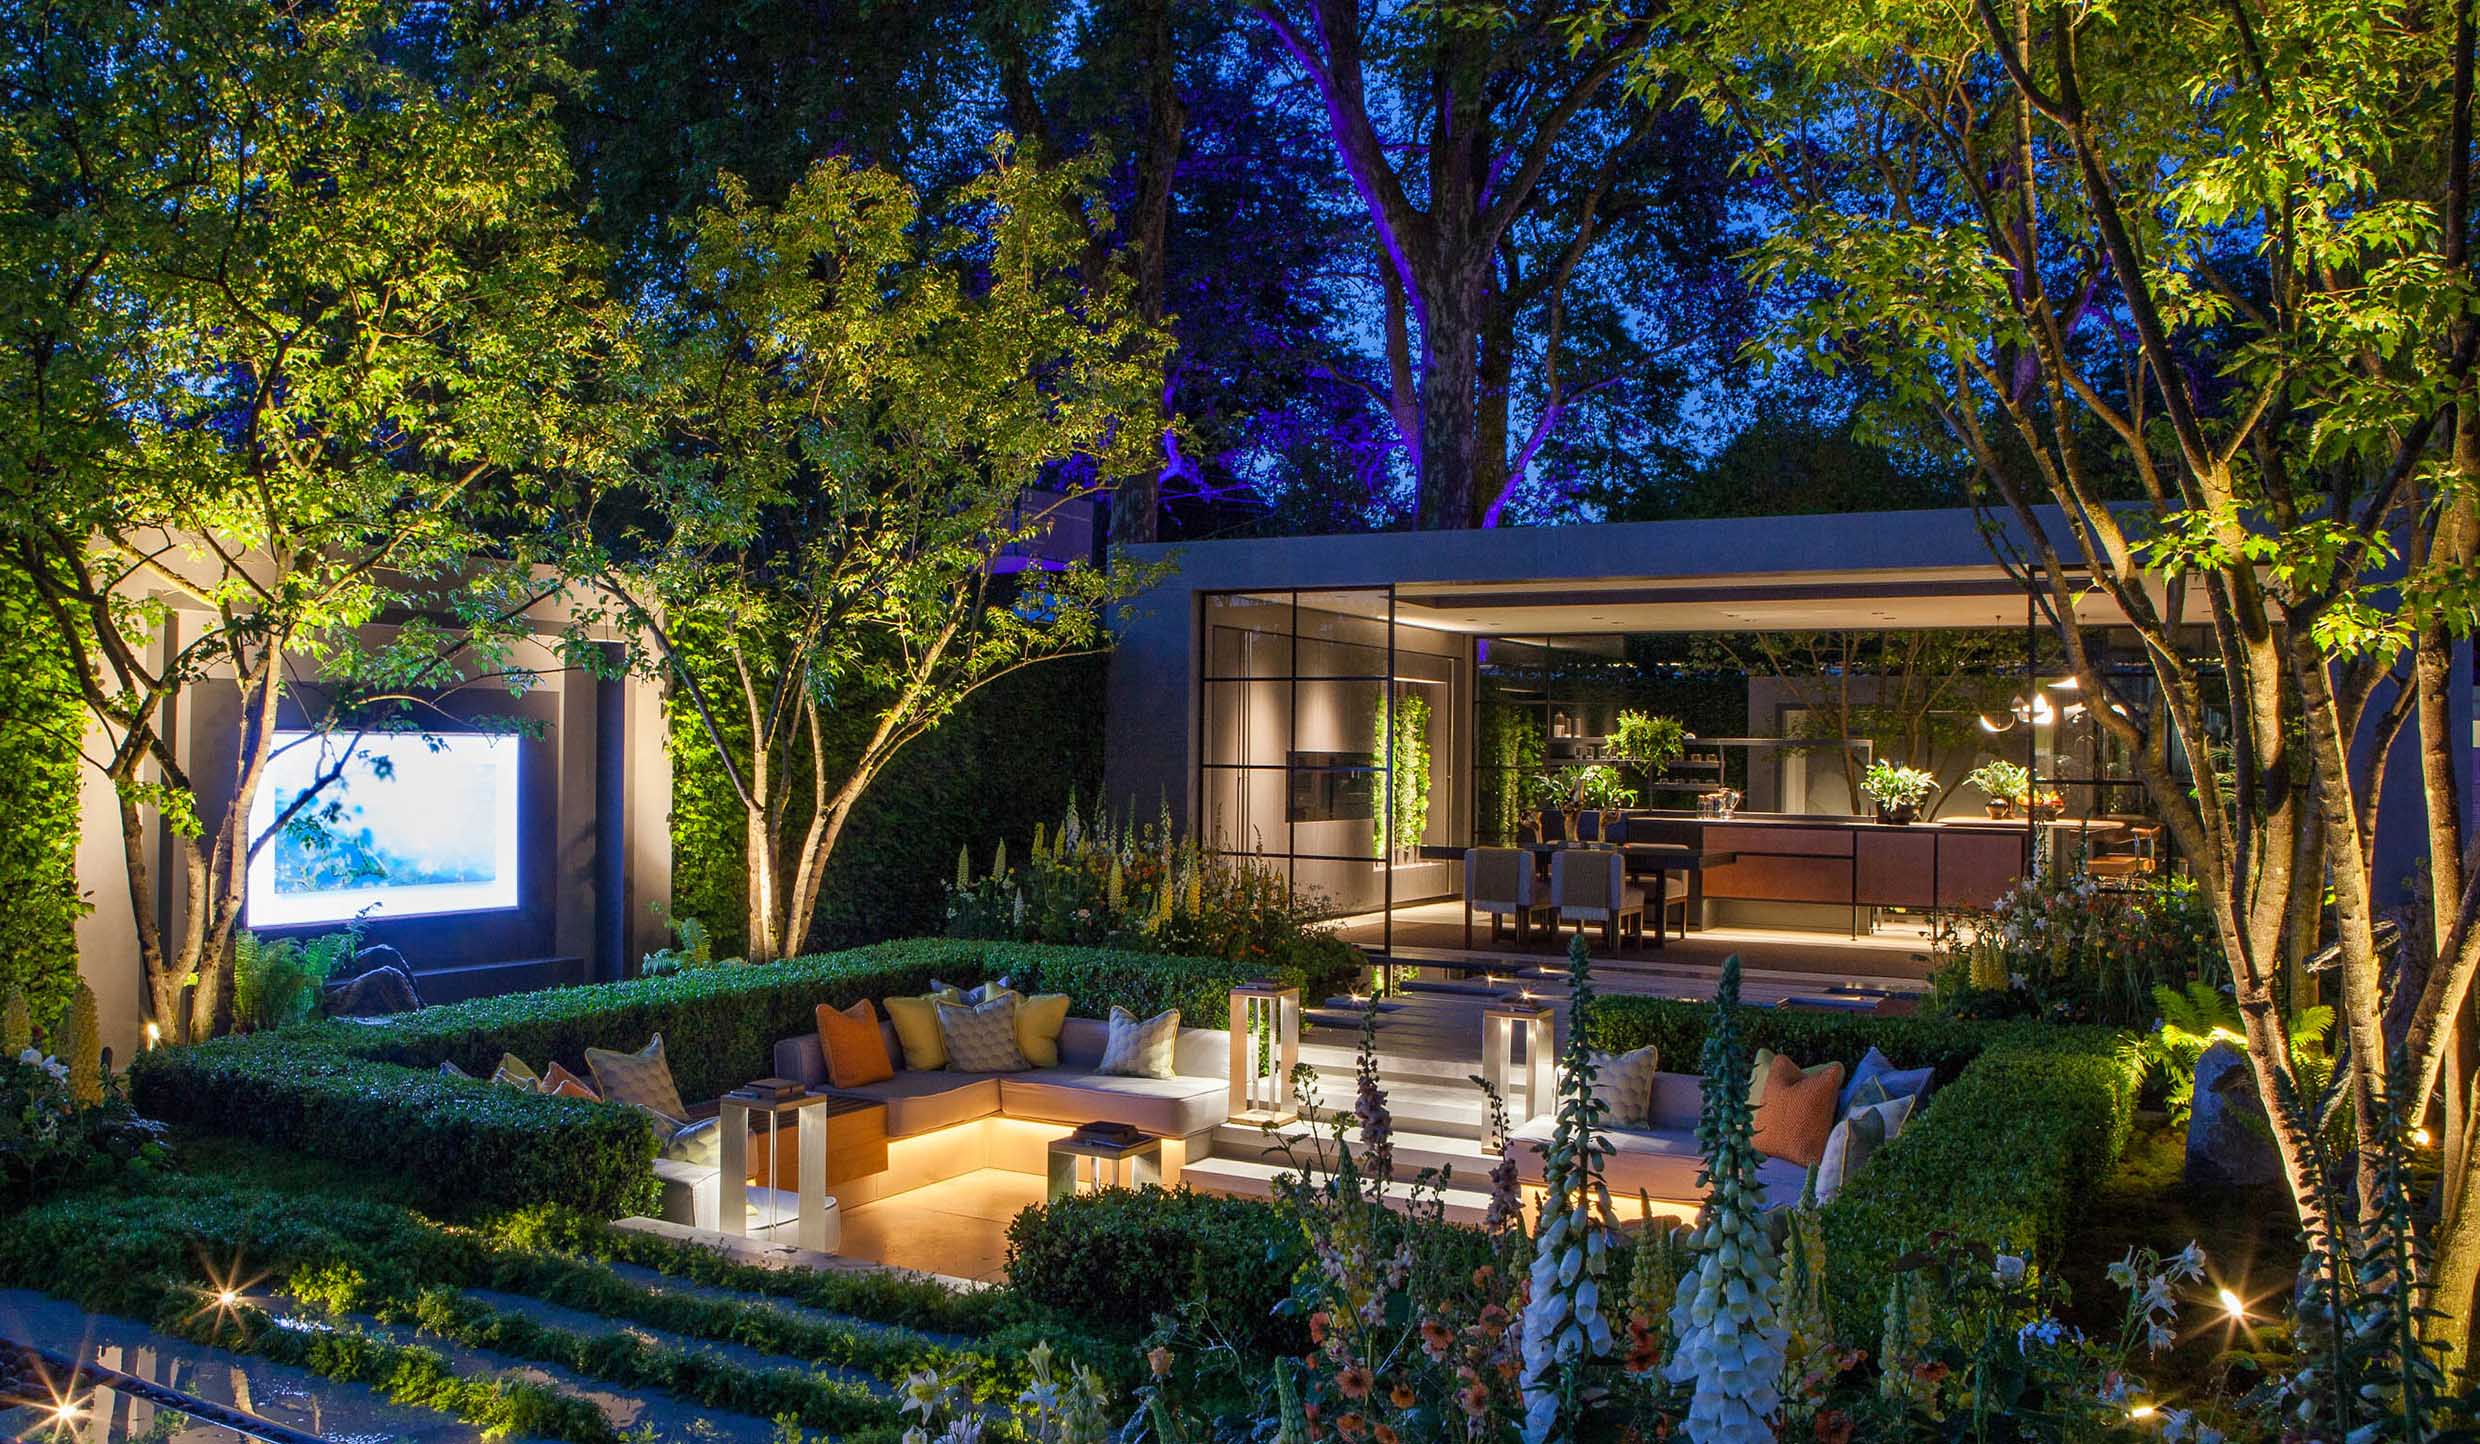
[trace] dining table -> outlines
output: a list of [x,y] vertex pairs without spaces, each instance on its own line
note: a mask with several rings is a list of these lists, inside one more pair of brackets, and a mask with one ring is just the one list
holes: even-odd
[[[1626,872],[1632,877],[1652,877],[1655,881],[1654,897],[1666,897],[1668,874],[1681,873],[1687,886],[1682,932],[1701,930],[1702,872],[1709,867],[1725,866],[1737,860],[1734,852],[1706,850],[1680,843],[1633,842],[1613,845],[1624,856]],[[1461,861],[1468,847],[1449,844],[1422,844],[1417,853],[1424,860]],[[1549,859],[1569,843],[1527,840],[1513,845],[1535,854],[1539,866],[1546,867]],[[1654,905],[1653,946],[1658,949],[1666,945],[1666,905]]]

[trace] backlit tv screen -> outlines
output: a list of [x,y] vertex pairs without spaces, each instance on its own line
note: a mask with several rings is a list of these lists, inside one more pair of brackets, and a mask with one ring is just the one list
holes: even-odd
[[514,737],[472,734],[448,735],[328,736],[285,731],[252,808],[251,834],[260,837],[302,791],[335,774],[289,827],[268,840],[249,867],[247,922],[259,928],[348,921],[362,914],[381,919],[516,908],[520,745]]

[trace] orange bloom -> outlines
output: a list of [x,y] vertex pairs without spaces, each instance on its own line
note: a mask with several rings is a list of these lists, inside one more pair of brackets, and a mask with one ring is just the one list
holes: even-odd
[[1348,1412],[1338,1417],[1336,1424],[1337,1431],[1345,1440],[1357,1440],[1367,1432],[1367,1421],[1358,1412]]
[[1453,1332],[1439,1322],[1433,1320],[1422,1323],[1421,1330],[1424,1351],[1434,1360],[1442,1360],[1453,1344]]
[[1326,1339],[1328,1324],[1328,1316],[1323,1310],[1312,1312],[1308,1317],[1307,1324],[1312,1343],[1322,1345]]
[[1399,1444],[1399,1436],[1391,1427],[1384,1423],[1379,1423],[1373,1426],[1373,1437],[1376,1444]]
[[1477,1381],[1467,1385],[1459,1394],[1459,1403],[1468,1416],[1479,1418],[1488,1412],[1489,1396],[1485,1387]]
[[1171,1371],[1172,1357],[1167,1347],[1157,1346],[1147,1352],[1147,1361],[1151,1372],[1155,1378],[1167,1377]]
[[1398,1409],[1410,1409],[1417,1401],[1417,1395],[1409,1385],[1399,1380],[1390,1389],[1390,1402]]
[[1829,1410],[1820,1413],[1814,1420],[1814,1434],[1817,1444],[1849,1444],[1853,1436],[1854,1424],[1849,1414],[1840,1410]]
[[1336,1377],[1337,1390],[1347,1399],[1359,1400],[1368,1398],[1375,1388],[1375,1379],[1366,1367],[1354,1364],[1340,1371]]

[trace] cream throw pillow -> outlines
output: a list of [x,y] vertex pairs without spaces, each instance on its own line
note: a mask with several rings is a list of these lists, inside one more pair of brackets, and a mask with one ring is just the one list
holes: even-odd
[[1142,1021],[1125,1009],[1114,1004],[1109,1015],[1107,1042],[1097,1069],[1101,1074],[1163,1079],[1174,1077],[1174,1058],[1180,1015],[1176,1007]]
[[1648,1122],[1655,1075],[1658,1069],[1658,1053],[1655,1045],[1647,1045],[1619,1055],[1596,1051],[1591,1055],[1595,1070],[1594,1096],[1604,1105],[1606,1122],[1612,1126],[1639,1127]]

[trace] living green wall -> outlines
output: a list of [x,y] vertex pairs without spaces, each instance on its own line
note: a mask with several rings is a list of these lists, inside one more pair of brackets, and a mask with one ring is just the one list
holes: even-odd
[[[943,885],[954,876],[958,847],[971,847],[979,870],[1002,838],[1021,855],[1037,821],[1055,828],[1072,791],[1089,799],[1100,790],[1108,657],[1079,656],[1032,666],[988,684],[930,733],[904,749],[864,796],[830,860],[813,928],[802,950],[820,950],[945,931]],[[744,952],[746,891],[742,815],[702,724],[690,708],[675,703],[668,715],[673,758],[673,916],[694,917],[710,927],[719,957]],[[830,774],[859,748],[860,730],[874,719],[865,713],[835,723]]]
[[78,978],[74,923],[85,910],[73,871],[80,829],[80,741],[84,720],[67,649],[22,575],[0,568],[0,899],[0,991],[24,989],[36,1027],[47,1029],[66,1012]]

